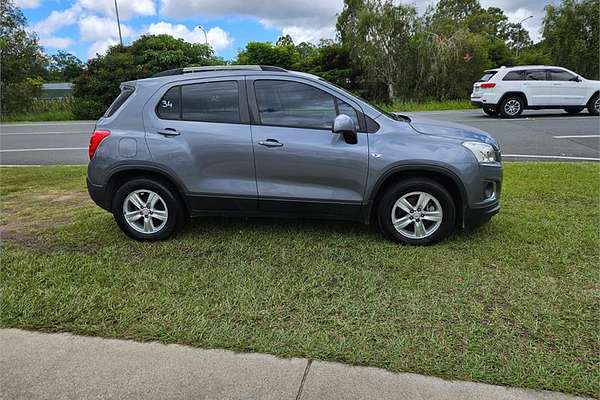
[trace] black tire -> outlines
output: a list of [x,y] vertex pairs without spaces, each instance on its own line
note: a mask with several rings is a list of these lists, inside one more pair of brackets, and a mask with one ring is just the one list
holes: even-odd
[[[148,178],[136,178],[125,183],[115,192],[112,203],[113,207],[113,215],[118,225],[124,233],[134,239],[142,241],[154,241],[167,239],[179,230],[183,225],[185,221],[185,214],[184,207],[177,195],[174,189],[164,182]],[[144,191],[151,191],[160,196],[161,203],[157,206],[161,210],[166,208],[167,214],[166,221],[162,227],[159,226],[163,223],[159,220],[148,217],[161,228],[157,232],[146,233],[135,230],[126,219],[124,213],[124,203],[127,197],[135,191],[140,191],[140,197],[144,200]],[[148,218],[145,216],[140,216],[143,222]],[[127,204],[130,208],[132,204]]]
[[487,106],[483,106],[482,108],[485,114],[489,115],[490,116],[494,116],[494,117],[498,115],[498,113],[495,108],[492,108]]
[[570,114],[577,114],[584,110],[585,107],[568,107],[563,110]]
[[[500,104],[499,110],[499,114],[504,118],[516,118],[521,115],[524,110],[525,104],[522,98],[519,96],[508,95],[510,96],[505,97]],[[516,111],[510,111],[514,109]]]
[[599,95],[598,93],[593,96],[592,97],[588,103],[587,107],[588,111],[591,115],[597,116],[600,115],[600,108]]
[[[436,243],[447,237],[455,227],[456,207],[451,196],[443,186],[433,180],[425,178],[411,178],[397,183],[391,186],[382,196],[377,206],[377,217],[380,228],[385,235],[390,239],[398,243],[412,245],[426,245]],[[439,204],[443,215],[441,222],[437,228],[433,231],[434,222],[426,221],[423,217],[423,224],[427,223],[432,232],[426,236],[421,238],[411,238],[402,233],[394,227],[392,220],[392,211],[396,218],[400,218],[415,215],[407,213],[401,215],[397,214],[398,211],[402,213],[404,212],[395,206],[396,202],[404,196],[415,192],[423,192],[432,196]],[[415,231],[416,223],[412,217],[413,221],[406,226],[407,230],[412,225]],[[409,199],[409,203],[416,207],[417,203],[414,199],[412,204]],[[436,204],[429,202],[431,208],[435,209]],[[417,194],[414,198],[418,198]]]

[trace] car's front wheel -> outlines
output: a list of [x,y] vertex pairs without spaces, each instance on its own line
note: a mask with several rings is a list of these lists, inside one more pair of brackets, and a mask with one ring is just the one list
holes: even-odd
[[507,96],[500,104],[499,112],[502,117],[507,118],[515,118],[519,116],[523,112],[524,108],[524,102],[522,98],[518,96]]
[[379,226],[387,237],[399,243],[414,245],[425,245],[437,242],[448,236],[454,228],[456,214],[454,201],[446,189],[438,183],[429,179],[412,178],[397,183],[387,190],[378,204],[378,214]]
[[567,113],[572,114],[577,114],[581,112],[585,107],[568,107],[564,109]]
[[129,236],[137,240],[143,240],[154,241],[168,238],[180,228],[184,220],[184,210],[173,190],[163,183],[148,178],[139,178],[126,182],[116,192],[113,199],[113,215],[120,228]]

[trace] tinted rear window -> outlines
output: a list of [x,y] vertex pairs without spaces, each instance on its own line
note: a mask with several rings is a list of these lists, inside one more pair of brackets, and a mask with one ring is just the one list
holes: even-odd
[[113,102],[106,112],[104,117],[109,117],[113,115],[125,102],[134,92],[134,88],[126,86],[122,90],[121,92]]
[[542,81],[546,80],[546,71],[544,70],[533,70],[531,71],[527,71],[526,74],[526,80],[533,80]]
[[177,86],[170,88],[163,96],[156,107],[156,113],[159,118],[205,122],[234,123],[240,123],[240,117],[238,84],[234,81],[220,81]]
[[491,71],[493,72],[487,72],[477,81],[480,82],[486,82],[493,77],[496,73],[496,72]]

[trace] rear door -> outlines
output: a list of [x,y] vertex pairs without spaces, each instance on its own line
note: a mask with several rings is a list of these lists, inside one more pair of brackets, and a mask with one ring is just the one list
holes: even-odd
[[525,80],[522,84],[522,90],[525,94],[527,96],[528,104],[534,106],[553,105],[553,96],[552,83],[549,79],[546,69],[535,69],[525,71]]
[[179,179],[185,187],[191,207],[197,211],[226,210],[251,210],[257,208],[257,193],[250,126],[249,121],[244,77],[223,77],[180,82],[164,86],[150,99],[145,112],[146,138],[154,164],[169,171]]
[[577,75],[571,73],[565,70],[559,69],[551,69],[549,72],[550,79],[552,82],[552,91],[553,105],[585,105],[587,98],[585,84],[580,80],[576,82]]
[[351,116],[359,129],[364,126],[364,119],[359,106],[350,99],[335,96],[328,89],[308,80],[299,81],[278,76],[272,78],[262,77],[248,80],[248,91],[251,95],[250,104],[254,122],[252,130],[259,201],[259,209],[272,212],[293,213],[350,218],[357,218],[363,199],[368,167],[368,140],[366,131],[358,132],[358,144],[348,144],[341,135],[332,133],[332,123],[338,112]]

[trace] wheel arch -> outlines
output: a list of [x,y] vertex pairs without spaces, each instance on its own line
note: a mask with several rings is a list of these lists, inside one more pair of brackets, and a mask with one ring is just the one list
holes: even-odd
[[522,98],[525,107],[528,107],[528,101],[527,97],[524,92],[518,91],[511,91],[503,94],[497,104],[498,108],[506,98],[506,97],[511,96],[517,96],[521,98]]
[[586,103],[586,107],[589,104],[596,95],[600,95],[600,90],[595,90],[597,91],[593,92],[589,98]]
[[416,178],[425,178],[430,179],[442,185],[450,194],[455,204],[456,210],[456,220],[457,224],[462,224],[464,213],[464,209],[467,202],[467,192],[459,177],[453,172],[444,167],[427,165],[412,165],[393,168],[382,175],[376,183],[369,197],[367,214],[365,219],[367,223],[372,222],[376,215],[376,207],[384,193],[390,186],[403,179]]
[[172,189],[181,202],[185,207],[185,211],[188,216],[192,213],[186,197],[184,188],[182,184],[168,172],[162,169],[156,167],[136,165],[137,166],[124,166],[116,168],[112,170],[105,186],[105,191],[107,195],[108,208],[112,210],[112,203],[113,197],[119,187],[129,180],[140,178],[148,178],[158,181]]

